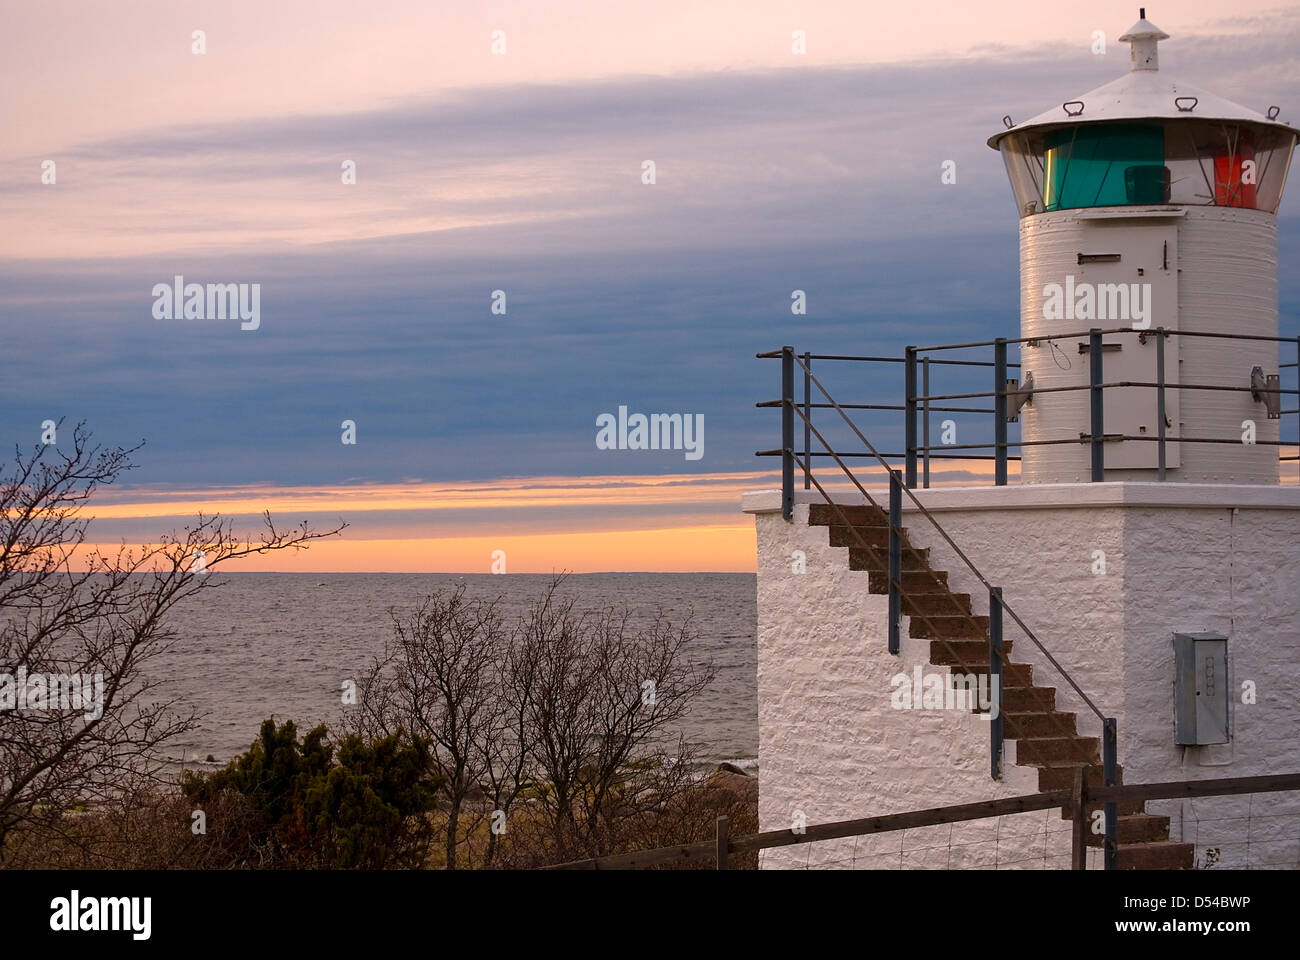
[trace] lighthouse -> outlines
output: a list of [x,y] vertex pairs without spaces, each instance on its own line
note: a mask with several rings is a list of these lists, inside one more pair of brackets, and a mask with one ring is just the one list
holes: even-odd
[[[758,551],[759,818],[762,831],[1065,790],[1078,780],[1135,785],[1293,774],[1300,765],[1300,486],[1279,481],[1283,438],[1295,435],[1297,341],[1279,337],[1277,213],[1298,134],[1274,105],[1256,111],[1171,77],[1160,61],[1167,35],[1142,12],[1120,39],[1129,45],[1128,71],[1091,92],[1070,95],[1027,121],[1006,117],[987,143],[999,152],[1010,181],[1019,241],[1019,326],[1009,317],[981,342],[906,349],[908,375],[891,408],[905,410],[908,470],[883,489],[879,479],[903,457],[864,426],[851,431],[861,446],[819,453],[824,433],[798,424],[889,403],[874,396],[831,397],[820,379],[834,362],[879,360],[789,346],[765,355],[782,361],[782,411],[782,487],[745,494],[742,508],[755,517]],[[1106,811],[1106,838],[1089,837],[1089,868],[1300,867],[1300,795],[1149,799]],[[1070,867],[1069,823],[1054,812],[766,851],[763,867]],[[991,484],[976,471],[960,482],[911,490],[922,404],[970,404],[991,396],[999,464]],[[973,348],[992,352],[972,365],[996,373],[989,393],[926,387],[914,373],[920,353],[955,364]],[[1007,482],[1006,455],[1016,447],[1019,481]],[[980,704],[946,694],[978,689]]]
[[[1089,329],[1131,327],[1141,335],[1106,335],[1101,344],[1101,373],[1107,383],[1158,383],[1196,385],[1188,388],[1114,387],[1103,392],[1105,434],[1133,438],[1105,443],[1105,480],[1157,479],[1163,451],[1164,478],[1185,482],[1278,483],[1278,414],[1268,375],[1278,373],[1278,344],[1265,339],[1278,337],[1276,214],[1297,135],[1273,106],[1262,114],[1175,79],[1160,69],[1159,44],[1170,37],[1145,18],[1141,17],[1120,39],[1131,46],[1129,73],[1072,99],[994,134],[987,143],[1002,153],[1019,216],[1022,370],[1037,390],[1023,417],[1022,483],[1050,483],[1090,479],[1090,451],[1077,445],[1035,443],[1088,432],[1090,396],[1060,389],[1089,382],[1091,344],[1055,335]],[[1237,340],[1177,334],[1234,334]],[[1223,443],[1244,433],[1251,443]],[[1250,393],[1222,389],[1252,384]]]

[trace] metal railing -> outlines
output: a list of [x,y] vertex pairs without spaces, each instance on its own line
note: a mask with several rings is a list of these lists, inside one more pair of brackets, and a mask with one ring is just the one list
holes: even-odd
[[[1168,435],[1166,410],[1169,390],[1210,391],[1250,393],[1265,404],[1270,419],[1300,413],[1300,409],[1281,409],[1282,396],[1300,396],[1300,390],[1281,388],[1279,370],[1300,368],[1300,339],[1223,333],[1181,331],[1158,328],[1143,331],[1129,326],[1031,337],[913,348],[909,347],[910,367],[914,367],[916,353],[992,346],[995,352],[995,390],[991,393],[966,393],[918,396],[908,390],[907,423],[914,423],[918,401],[970,399],[992,395],[996,398],[994,414],[996,472],[995,484],[1006,485],[1006,450],[1011,446],[1021,447],[1089,443],[1091,455],[1091,481],[1104,481],[1106,443],[1130,441],[1158,443],[1158,480],[1166,480]],[[1006,436],[1008,387],[1005,375],[1007,345],[1088,337],[1089,380],[1087,384],[1028,388],[1027,395],[1089,391],[1090,432],[1086,435],[1010,443]],[[1293,345],[1297,350],[1297,363],[1278,363],[1278,379],[1260,384],[1226,385],[1165,381],[1165,348],[1168,337],[1179,337],[1266,342]],[[1147,388],[1157,391],[1157,437],[1106,433],[1104,422],[1104,390],[1114,388]],[[1103,370],[1103,335],[1131,335],[1144,343],[1148,337],[1156,337],[1156,381],[1105,381]],[[1240,444],[1241,438],[1179,436],[1174,439],[1177,443]],[[907,456],[909,482],[915,487],[917,445],[909,444]],[[1253,440],[1256,445],[1291,446],[1291,441]],[[1279,460],[1297,460],[1295,456],[1281,456]]]
[[[882,454],[886,460],[901,464],[908,488],[930,487],[932,460],[992,460],[995,486],[1008,483],[1008,462],[1021,459],[1010,452],[1036,446],[1088,444],[1090,451],[1090,480],[1104,481],[1107,445],[1125,442],[1156,443],[1157,480],[1167,479],[1168,444],[1241,444],[1241,437],[1169,436],[1167,425],[1169,391],[1209,391],[1249,393],[1265,405],[1270,420],[1300,414],[1300,405],[1283,409],[1281,399],[1300,397],[1300,390],[1281,387],[1281,371],[1300,370],[1300,337],[1278,337],[1170,330],[1161,327],[1142,330],[1130,327],[1098,328],[1042,336],[906,347],[903,357],[803,353],[799,355],[804,373],[802,410],[805,421],[802,450],[797,453],[805,473],[804,488],[809,489],[813,458],[829,454],[812,450],[810,427],[814,410],[832,409],[832,404],[811,402],[812,361],[843,361],[874,365],[903,365],[902,402],[840,403],[843,410],[899,412],[903,414],[903,451]],[[1233,385],[1167,381],[1165,348],[1170,337],[1269,342],[1296,348],[1296,361],[1277,363],[1277,380],[1264,373],[1265,383]],[[1088,340],[1089,382],[1059,386],[1038,386],[1008,379],[1007,373],[1022,367],[1009,359],[1009,347],[1072,339]],[[1035,396],[1082,391],[1089,392],[1089,433],[1031,440],[1009,438],[1008,424],[1018,420],[1019,408]],[[1152,389],[1156,394],[1157,436],[1106,433],[1104,391],[1119,388]],[[1155,337],[1155,381],[1104,380],[1102,336],[1131,335],[1143,343]],[[932,413],[976,414],[992,417],[991,440],[981,442],[931,444],[930,435]],[[944,370],[983,368],[993,372],[993,389],[932,393],[931,367]],[[931,353],[992,350],[991,360],[936,358]],[[762,407],[777,407],[795,398],[793,378],[780,399],[757,404]],[[1295,440],[1253,440],[1256,445],[1284,448],[1300,445],[1300,436]],[[868,453],[840,453],[847,459],[871,457]],[[1282,454],[1278,461],[1300,462],[1300,456]],[[988,407],[960,403],[991,399]],[[780,350],[758,356],[780,357]],[[774,456],[781,451],[763,451]]]
[[[805,490],[811,487],[812,458],[832,455],[811,449],[812,410],[839,408],[845,410],[897,412],[906,414],[906,452],[882,454],[887,460],[908,462],[908,485],[914,488],[918,453],[923,461],[926,487],[929,487],[930,459],[971,460],[996,460],[995,454],[973,454],[945,452],[989,447],[985,445],[957,446],[953,445],[931,446],[929,439],[930,413],[996,414],[996,407],[934,405],[929,397],[931,368],[994,368],[994,362],[988,361],[919,357],[915,348],[909,347],[905,357],[802,353],[800,366],[803,371],[803,449],[796,454],[803,462]],[[830,361],[868,364],[905,365],[904,403],[814,403],[811,398],[811,372],[813,361]],[[794,382],[792,377],[787,390],[783,382],[783,399],[760,402],[757,407],[781,407],[786,397],[793,398]],[[918,411],[923,411],[923,444],[917,444],[916,423]],[[841,452],[841,456],[852,459],[873,457],[871,453]],[[781,350],[757,355],[761,358],[781,357]],[[764,451],[759,455],[779,455],[781,451]],[[921,379],[921,395],[916,390],[918,373]],[[1008,363],[1003,370],[1018,368],[1018,364]],[[968,395],[991,397],[993,393]],[[1014,455],[1003,459],[1019,460]]]

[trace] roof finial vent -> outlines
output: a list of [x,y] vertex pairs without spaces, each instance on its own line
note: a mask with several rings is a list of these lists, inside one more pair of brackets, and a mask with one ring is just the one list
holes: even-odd
[[1120,38],[1121,42],[1129,42],[1131,46],[1131,70],[1136,71],[1155,71],[1159,70],[1157,45],[1160,40],[1168,39],[1169,35],[1162,31],[1147,20],[1145,8],[1140,8],[1140,19]]

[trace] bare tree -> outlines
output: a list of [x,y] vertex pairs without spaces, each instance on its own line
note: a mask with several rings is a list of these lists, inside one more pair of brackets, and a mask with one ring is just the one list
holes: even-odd
[[[553,578],[508,630],[498,613],[500,600],[466,599],[465,587],[427,597],[412,614],[394,617],[394,638],[364,680],[360,711],[352,723],[369,735],[406,727],[432,741],[446,781],[446,866],[454,869],[484,814],[505,814],[509,838],[489,830],[484,863],[530,866],[608,852],[631,828],[644,835],[673,801],[695,786],[693,752],[676,731],[692,701],[714,676],[712,665],[699,666],[689,658],[690,622],[675,626],[660,615],[637,627],[629,611],[581,610],[576,596],[562,592],[563,576]],[[467,801],[481,787],[487,804],[474,807],[475,818],[466,829]],[[511,818],[511,811],[526,794],[531,801],[524,816]]]
[[155,778],[163,762],[157,748],[195,725],[196,717],[165,697],[147,670],[178,638],[166,619],[176,605],[217,584],[204,573],[239,557],[305,547],[309,541],[338,533],[345,525],[320,533],[303,526],[278,530],[267,513],[258,539],[236,537],[230,521],[200,515],[193,526],[162,536],[157,544],[104,553],[87,545],[87,529],[92,518],[83,511],[93,494],[132,468],[131,455],[140,447],[104,449],[80,424],[74,429],[70,451],[41,443],[28,455],[16,449],[13,470],[0,478],[0,863],[12,831],[56,831],[67,810],[77,804],[111,801],[136,782]]
[[496,601],[467,598],[464,584],[449,593],[436,592],[424,598],[415,611],[406,615],[392,613],[394,636],[381,660],[376,661],[362,687],[364,714],[379,731],[404,727],[430,740],[445,780],[443,788],[447,809],[445,853],[447,869],[456,869],[466,798],[478,790],[496,749],[506,749],[504,742],[488,747],[501,728],[496,705],[498,673],[494,668],[505,646],[505,633]]
[[491,867],[495,862],[500,839],[495,820],[498,810],[503,820],[501,826],[507,829],[511,810],[528,782],[534,738],[531,726],[528,721],[528,691],[533,683],[536,664],[517,643],[507,640],[493,664],[496,696],[492,700],[481,748],[486,793],[492,804],[494,820],[489,835],[484,865]]
[[686,715],[694,699],[714,678],[714,668],[697,666],[690,658],[688,647],[693,638],[689,621],[675,626],[660,613],[646,628],[632,629],[627,610],[600,615],[593,625],[600,681],[591,693],[598,731],[589,740],[591,752],[578,802],[585,817],[585,832],[601,853],[615,805],[623,818],[645,802],[663,804],[669,784],[676,783],[695,758],[693,752],[679,734],[675,741],[669,735]]
[[559,580],[555,580],[534,604],[523,633],[524,658],[536,666],[526,697],[528,719],[533,728],[535,761],[547,784],[541,802],[550,823],[557,858],[606,854],[615,840],[614,822],[647,805],[663,804],[665,789],[693,758],[683,743],[672,744],[670,732],[686,714],[693,700],[716,675],[712,665],[696,665],[687,654],[692,635],[688,622],[675,627],[660,614],[647,628],[633,627],[630,611],[579,611],[573,598],[558,597]]
[[596,733],[588,695],[600,672],[590,652],[589,633],[585,630],[584,615],[576,609],[576,598],[556,596],[560,582],[557,578],[531,606],[523,624],[520,638],[521,660],[531,665],[532,681],[524,692],[527,722],[532,729],[533,759],[546,788],[538,798],[550,827],[554,856],[559,860],[571,859],[577,842],[577,826],[574,819],[575,807],[581,787],[588,738]]

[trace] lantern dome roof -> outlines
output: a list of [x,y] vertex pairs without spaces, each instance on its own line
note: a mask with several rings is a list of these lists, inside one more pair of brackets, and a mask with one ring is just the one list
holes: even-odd
[[1170,36],[1146,20],[1144,8],[1141,17],[1120,39],[1131,44],[1131,70],[1125,75],[1021,123],[1009,126],[988,139],[988,145],[997,149],[1001,140],[1008,135],[1029,130],[1046,131],[1050,129],[1094,123],[1109,123],[1144,120],[1183,119],[1223,121],[1296,132],[1292,125],[1277,120],[1277,107],[1271,107],[1265,115],[1195,86],[1178,81],[1159,71],[1157,44]]

